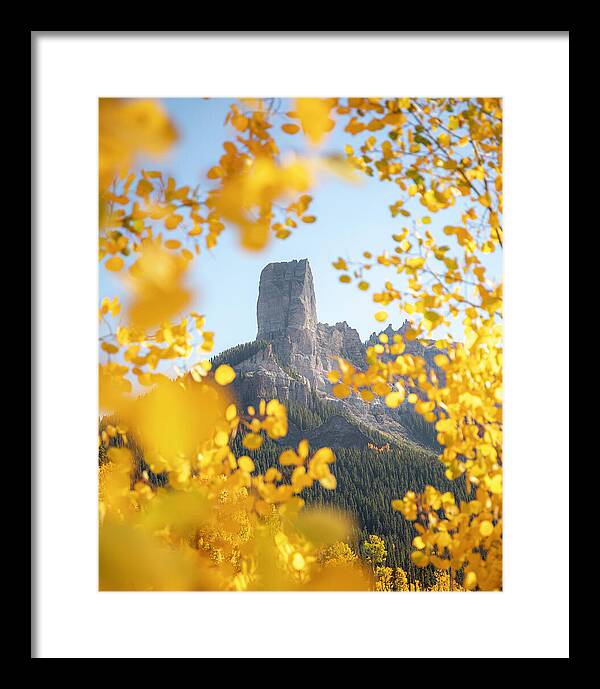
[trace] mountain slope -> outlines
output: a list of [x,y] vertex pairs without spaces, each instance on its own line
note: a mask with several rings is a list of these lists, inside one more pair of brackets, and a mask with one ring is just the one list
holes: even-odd
[[[369,435],[376,434],[382,443],[390,442],[397,445],[408,443],[437,450],[435,434],[414,412],[411,405],[406,401],[399,409],[391,410],[378,398],[369,405],[354,395],[342,401],[334,397],[327,373],[334,368],[339,357],[349,360],[356,368],[365,368],[366,347],[377,342],[378,334],[374,332],[366,343],[361,342],[358,332],[344,321],[331,325],[318,322],[312,273],[307,259],[268,264],[261,273],[257,306],[257,337],[255,341],[232,348],[214,358],[212,364],[229,363],[238,373],[233,387],[241,405],[255,404],[258,400],[277,398],[291,408],[321,409],[312,426],[296,429],[310,431],[315,444],[329,444],[333,447],[363,447],[369,442]],[[422,356],[430,367],[437,369],[432,359],[439,351],[432,345],[428,347],[414,341],[406,341],[407,352],[416,356]],[[391,338],[396,333],[389,324],[384,332]],[[339,416],[338,421],[324,422],[333,415]],[[406,322],[397,333],[403,334],[407,326]],[[291,414],[292,430],[296,421]],[[323,409],[328,410],[324,418]]]

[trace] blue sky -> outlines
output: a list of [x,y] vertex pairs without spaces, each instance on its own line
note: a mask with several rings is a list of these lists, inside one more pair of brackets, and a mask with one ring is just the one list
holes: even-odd
[[[339,273],[330,265],[338,256],[357,259],[365,249],[375,253],[394,246],[390,236],[411,220],[403,217],[392,218],[388,207],[401,197],[395,184],[361,176],[362,183],[357,185],[332,177],[324,178],[312,192],[314,198],[310,212],[318,217],[316,223],[299,227],[285,240],[273,239],[264,251],[251,253],[239,247],[237,233],[228,229],[221,234],[217,247],[211,251],[203,250],[193,263],[191,281],[197,296],[194,308],[207,316],[206,328],[215,331],[215,354],[233,345],[255,339],[256,333],[256,305],[260,272],[268,262],[308,258],[314,278],[319,321],[332,324],[344,320],[357,329],[363,340],[386,325],[377,323],[372,315],[377,309],[368,293],[361,292],[353,285],[344,285],[338,282]],[[234,137],[234,131],[223,123],[230,103],[227,99],[164,99],[163,103],[179,132],[179,140],[168,156],[159,163],[145,163],[152,169],[159,169],[175,178],[178,185],[209,187],[206,172],[221,157],[223,141]],[[437,233],[444,225],[460,223],[461,206],[431,214],[414,199],[404,206],[417,218],[433,215],[429,229]],[[342,152],[346,142],[355,147],[361,139],[345,133],[337,127],[322,146],[328,152]],[[103,269],[100,273],[100,296],[124,295],[118,279]],[[391,269],[372,269],[368,280],[379,288],[386,279],[398,281]],[[282,151],[303,144],[303,138],[280,133],[276,138]],[[395,328],[401,325],[403,317],[396,307],[389,307],[390,321]],[[501,269],[499,259],[492,255],[489,266],[490,274],[499,276]]]

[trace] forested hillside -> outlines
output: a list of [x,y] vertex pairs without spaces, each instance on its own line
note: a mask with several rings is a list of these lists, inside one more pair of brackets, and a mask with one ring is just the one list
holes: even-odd
[[[436,439],[435,425],[427,422],[419,415],[399,409],[387,411],[402,418],[402,425],[411,430],[411,436],[419,439],[420,445],[408,440],[400,444],[392,437],[358,421],[337,403],[324,399],[311,390],[305,404],[284,399],[288,413],[289,427],[288,435],[278,441],[266,440],[259,449],[251,451],[243,447],[240,434],[233,440],[232,449],[236,454],[248,454],[255,461],[259,471],[264,472],[269,466],[278,466],[278,458],[282,448],[291,447],[305,436],[313,439],[314,450],[321,446],[334,446],[337,460],[331,469],[337,480],[336,491],[325,490],[318,482],[303,492],[303,498],[308,505],[324,505],[341,509],[351,515],[356,523],[356,530],[349,545],[357,552],[361,552],[364,541],[374,534],[384,539],[387,545],[387,564],[392,567],[402,567],[412,580],[419,580],[428,586],[434,582],[434,568],[416,568],[410,557],[414,532],[412,525],[398,516],[391,506],[392,500],[410,490],[422,491],[426,485],[432,485],[442,492],[451,491],[458,502],[467,498],[464,482],[449,481],[444,474],[444,468],[435,457],[440,447]],[[236,365],[248,359],[267,346],[267,341],[257,340],[228,349],[212,359],[213,367],[225,363]],[[341,415],[353,429],[364,436],[364,442],[358,442],[351,429],[347,434],[347,442],[342,447],[328,434],[327,421]],[[240,407],[257,404],[258,400],[238,396],[237,402]],[[292,472],[288,468],[279,467],[285,477]]]
[[[372,534],[380,536],[387,544],[387,565],[394,567],[402,567],[412,579],[419,580],[428,585],[434,583],[433,568],[417,568],[410,559],[411,546],[414,530],[412,525],[398,516],[391,506],[392,500],[410,490],[422,491],[426,485],[432,485],[442,492],[451,491],[458,501],[467,499],[464,482],[453,482],[445,478],[443,468],[433,455],[408,444],[402,447],[385,445],[380,449],[374,444],[363,449],[349,448],[336,448],[336,462],[330,467],[337,480],[336,491],[327,490],[317,483],[303,491],[302,497],[308,505],[324,505],[341,509],[350,514],[354,518],[357,527],[353,539],[348,543],[357,552],[361,552],[363,542]],[[249,450],[242,445],[242,435],[237,435],[232,444],[234,453],[249,455],[254,460],[259,471],[263,472],[273,465],[285,476],[291,475],[291,468],[278,466],[278,458],[285,443],[277,443],[267,439],[258,450]]]

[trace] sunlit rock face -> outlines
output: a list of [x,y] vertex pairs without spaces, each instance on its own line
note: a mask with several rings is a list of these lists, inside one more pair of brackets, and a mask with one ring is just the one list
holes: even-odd
[[312,273],[307,258],[288,262],[268,264],[261,273],[257,309],[258,332],[257,339],[271,342],[274,355],[282,367],[290,374],[302,377],[316,390],[329,391],[330,387],[325,373],[332,368],[338,356],[349,356],[358,366],[363,364],[365,348],[360,339],[358,332],[342,322],[332,326],[317,323],[316,301]]
[[[342,401],[333,396],[327,372],[336,367],[339,356],[349,361],[357,368],[365,368],[366,347],[377,342],[378,334],[374,333],[365,344],[361,341],[358,331],[344,321],[331,325],[318,322],[312,271],[307,259],[268,264],[261,272],[257,308],[257,339],[265,345],[251,356],[234,366],[238,375],[235,386],[238,395],[246,404],[261,399],[272,399],[306,405],[315,397],[339,406],[340,414],[358,424],[376,429],[399,441],[410,439],[411,433],[401,419],[413,411],[406,402],[400,410],[389,410],[380,399],[368,405],[355,395]],[[359,440],[355,426],[351,432],[349,424],[339,417],[322,425],[324,438],[339,446],[355,446]],[[431,355],[420,345],[411,343],[407,347],[412,353],[422,355],[429,361]],[[315,441],[319,438],[319,428],[310,433]],[[385,332],[391,337],[395,333],[390,324]],[[404,324],[398,332],[402,334],[408,325]],[[363,437],[359,445],[367,441]]]
[[263,269],[260,278],[258,304],[257,302],[258,339],[267,339],[274,334],[287,331],[306,330],[314,334],[317,325],[316,304],[312,273],[307,259],[278,263],[270,263]]

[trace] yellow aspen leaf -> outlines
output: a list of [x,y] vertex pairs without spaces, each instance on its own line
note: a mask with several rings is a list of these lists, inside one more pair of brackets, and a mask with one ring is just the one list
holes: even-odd
[[365,129],[365,124],[361,122],[355,118],[352,118],[344,130],[354,135],[355,135],[361,132]]
[[332,473],[328,473],[318,480],[321,486],[329,490],[335,490],[337,484],[336,477]]
[[220,385],[224,386],[229,384],[233,382],[236,377],[236,373],[232,367],[226,364],[222,364],[216,369],[215,374],[215,381]]
[[349,386],[345,384],[341,383],[334,386],[332,391],[335,397],[341,399],[345,399],[350,395],[351,391]]
[[422,268],[425,263],[425,258],[421,257],[414,257],[406,260],[406,265],[408,268],[417,269]]
[[438,141],[442,147],[447,147],[450,145],[451,141],[450,136],[448,133],[444,132],[438,136]]
[[385,321],[388,317],[388,313],[385,311],[379,311],[374,314],[374,318],[379,322],[381,322]]
[[137,376],[138,380],[138,382],[142,385],[146,386],[150,386],[154,383],[154,379],[152,375],[153,374],[140,372]]
[[248,128],[249,122],[248,118],[243,115],[238,113],[233,116],[231,120],[232,125],[239,131],[242,132]]
[[299,442],[298,447],[298,454],[302,459],[306,459],[308,455],[309,451],[309,445],[308,440],[304,439]]
[[244,455],[238,458],[237,462],[239,468],[243,471],[247,473],[251,473],[255,470],[255,465],[253,461],[250,457]]
[[383,121],[376,118],[375,118],[369,122],[366,128],[370,131],[377,131],[383,128],[384,127],[384,123]]
[[227,408],[225,413],[225,417],[227,421],[231,421],[234,420],[237,415],[237,409],[235,404],[230,404]]
[[486,537],[492,534],[494,529],[492,522],[488,520],[485,520],[480,523],[479,527],[479,531],[482,536]]
[[372,389],[374,393],[380,396],[386,396],[390,391],[390,387],[387,383],[379,381],[373,384]]
[[[262,445],[263,439],[261,435],[254,433],[249,433],[244,437],[242,445],[248,449],[253,450],[258,449]],[[239,465],[239,459],[238,462]]]
[[113,344],[107,343],[108,342],[104,342],[101,344],[101,348],[106,352],[110,354],[113,354],[119,352],[119,348]]
[[456,430],[456,422],[451,419],[440,419],[435,425],[436,430],[442,433],[451,433]]
[[348,275],[342,275],[339,277],[339,281],[342,283],[350,283],[351,281],[351,277]]
[[411,553],[411,559],[416,566],[421,568],[427,566],[429,559],[427,555],[423,551],[418,550]]
[[188,305],[192,293],[181,284],[189,264],[185,259],[171,254],[155,243],[142,244],[139,258],[130,268],[128,278],[134,297],[128,308],[128,316],[131,324],[141,328],[148,328],[164,322],[182,311]]
[[174,214],[174,213],[167,216],[165,220],[165,225],[166,229],[171,230],[176,229],[183,219],[183,215]]
[[476,587],[477,583],[477,577],[476,572],[470,571],[466,573],[464,580],[464,587],[468,590],[472,590]]
[[216,447],[223,447],[227,445],[229,438],[227,433],[223,431],[218,431],[215,435],[214,440]]
[[320,143],[326,133],[333,128],[334,122],[329,118],[330,106],[326,99],[312,98],[300,98],[295,100],[295,111],[301,123],[303,131],[312,144],[316,145]]
[[375,397],[374,393],[370,390],[366,389],[364,389],[360,391],[360,396],[362,400],[368,403],[372,401]]
[[412,542],[413,546],[419,550],[423,550],[425,548],[425,544],[421,536],[418,536],[414,538]]
[[292,135],[297,133],[300,129],[301,128],[297,125],[292,123],[286,123],[281,126],[281,129],[286,133]]
[[116,175],[124,176],[140,153],[156,157],[163,155],[171,146],[177,138],[177,133],[162,107],[155,101],[144,99],[134,99],[100,98],[99,103],[99,166],[100,188],[108,188]]
[[153,184],[147,180],[143,178],[139,180],[139,181],[136,187],[136,195],[146,199],[153,190]]
[[388,393],[385,398],[385,405],[391,408],[396,408],[401,405],[404,400],[405,392],[404,394],[404,389]]
[[300,456],[293,450],[289,449],[282,452],[279,457],[279,462],[282,466],[303,465],[305,457]]
[[264,480],[267,482],[281,481],[282,477],[281,472],[274,467],[270,467],[264,475]]
[[497,494],[502,494],[502,475],[497,473],[491,480],[489,484],[489,488],[492,493]]
[[309,215],[301,218],[303,223],[311,224],[315,222],[316,221],[316,217],[311,215]]
[[171,240],[173,239],[165,241],[165,244],[164,244],[166,248],[174,250],[180,248],[181,246],[181,242],[177,240]]
[[332,370],[327,373],[327,377],[330,382],[333,383],[337,383],[340,379],[341,375],[340,371],[336,370]]
[[206,372],[201,366],[197,365],[190,369],[190,374],[195,382],[201,382],[206,375]]
[[214,166],[208,170],[207,177],[210,179],[218,179],[224,176],[224,171],[221,166]]
[[358,288],[363,291],[364,291],[368,290],[369,286],[369,283],[365,281],[360,281],[358,284]]
[[327,447],[323,447],[317,450],[313,456],[312,461],[319,463],[330,463],[335,462],[335,456],[331,448]]
[[434,328],[442,322],[442,316],[436,312],[430,310],[424,311],[424,319],[425,327],[430,330]]
[[123,259],[119,256],[113,256],[106,261],[104,265],[106,269],[111,271],[116,272],[120,271],[123,267],[124,263]]

